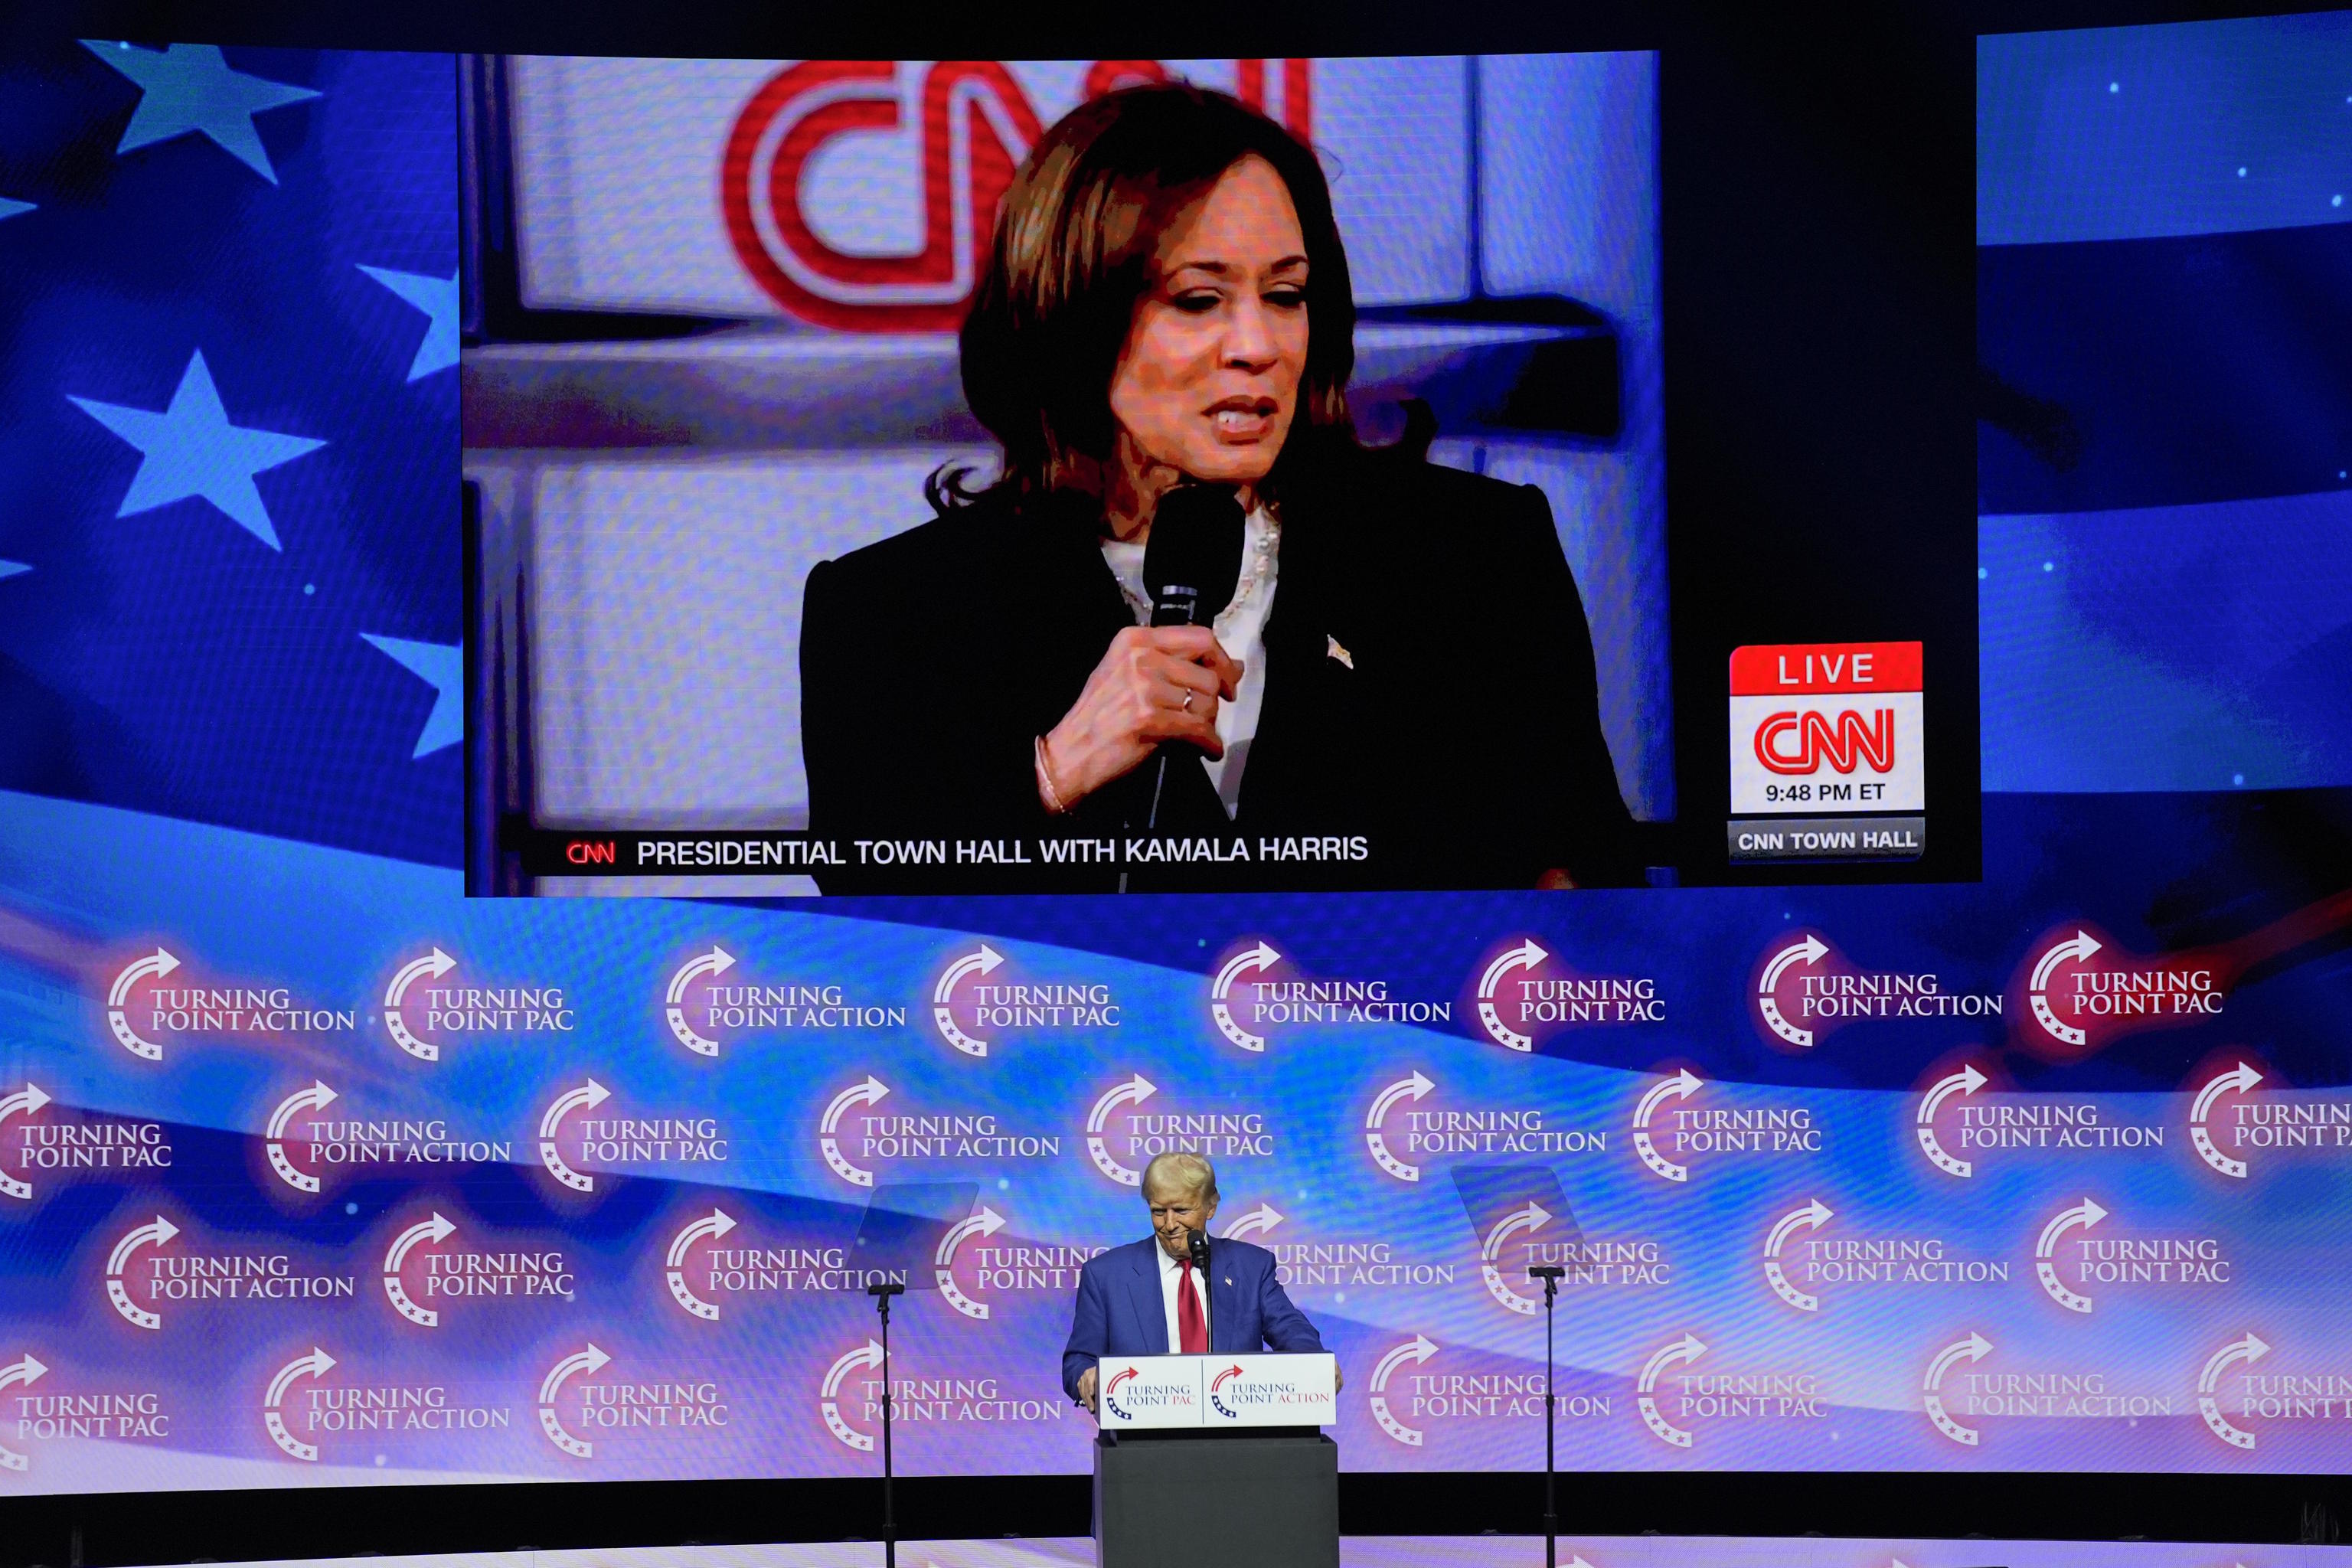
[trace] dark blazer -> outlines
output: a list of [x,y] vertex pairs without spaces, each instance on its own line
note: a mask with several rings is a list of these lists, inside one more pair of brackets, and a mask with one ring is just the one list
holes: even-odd
[[[1147,1239],[1116,1247],[1089,1260],[1081,1270],[1072,1329],[1063,1358],[1063,1385],[1075,1400],[1079,1376],[1101,1358],[1175,1353],[1168,1340],[1165,1305],[1159,1273],[1157,1239]],[[1276,1258],[1270,1251],[1245,1242],[1212,1238],[1209,1307],[1212,1353],[1254,1353],[1265,1349],[1290,1353],[1320,1352],[1326,1349],[1311,1322],[1288,1299],[1279,1282]]]
[[[1135,868],[1133,889],[1522,888],[1559,868],[1583,886],[1635,880],[1629,820],[1599,723],[1593,658],[1584,613],[1541,491],[1375,451],[1313,479],[1286,478],[1276,593],[1265,635],[1265,693],[1235,819],[1226,819],[1195,748],[1173,747],[1158,832],[1245,843],[1250,866]],[[1140,834],[1150,806],[1151,761],[1055,819],[1036,798],[1032,741],[1061,721],[1118,630],[1134,624],[1085,513],[1023,506],[992,491],[931,521],[815,567],[807,580],[802,642],[803,733],[814,830],[840,838]],[[1117,866],[1042,867],[982,882],[950,864],[935,878],[879,880],[852,866],[817,877],[824,891],[1113,890]],[[1267,840],[1365,837],[1366,859],[1259,859]]]

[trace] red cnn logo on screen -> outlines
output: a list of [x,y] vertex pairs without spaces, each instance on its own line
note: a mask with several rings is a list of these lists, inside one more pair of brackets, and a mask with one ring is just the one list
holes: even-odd
[[564,857],[571,864],[583,866],[614,864],[616,857],[614,841],[609,840],[596,841],[582,840],[568,841],[564,847]]
[[1850,774],[1864,761],[1874,773],[1890,773],[1895,765],[1895,731],[1894,709],[1877,708],[1866,724],[1863,714],[1848,708],[1837,713],[1833,729],[1828,715],[1821,711],[1783,711],[1768,716],[1756,729],[1753,747],[1759,763],[1780,775],[1811,775],[1825,763],[1839,774]]
[[[871,255],[842,251],[826,241],[803,206],[806,170],[824,143],[842,135],[895,132],[902,121],[896,62],[815,60],[789,66],[759,89],[739,115],[723,155],[719,197],[738,258],[765,290],[793,314],[827,328],[871,332],[950,331],[960,327],[1004,190],[1045,125],[1023,88],[1003,61],[940,61],[927,68],[918,91],[922,247],[911,254]],[[1080,94],[1087,100],[1124,85],[1169,79],[1170,72],[1154,60],[1095,61]],[[1281,62],[1284,121],[1302,139],[1309,133],[1311,105],[1309,61]],[[1238,60],[1236,95],[1256,107],[1265,105],[1267,60]]]

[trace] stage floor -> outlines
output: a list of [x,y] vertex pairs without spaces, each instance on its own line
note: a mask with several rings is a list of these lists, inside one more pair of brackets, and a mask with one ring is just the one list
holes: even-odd
[[[1913,1542],[1896,1540],[1562,1537],[1558,1568],[2352,1568],[2352,1547],[2125,1542]],[[245,1564],[235,1568],[880,1568],[884,1553],[877,1542],[700,1546],[372,1558],[339,1563]],[[1360,1537],[1342,1540],[1342,1568],[1543,1568],[1541,1539],[1502,1536],[1468,1537]],[[900,1542],[897,1553],[902,1568],[1092,1568],[1093,1541],[1084,1537]]]

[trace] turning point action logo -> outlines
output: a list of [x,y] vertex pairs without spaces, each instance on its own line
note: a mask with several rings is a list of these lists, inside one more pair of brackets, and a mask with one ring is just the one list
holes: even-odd
[[150,1062],[163,1062],[166,1051],[160,1037],[219,1035],[258,1036],[350,1033],[358,1027],[355,1011],[302,1006],[287,986],[159,986],[155,983],[182,968],[182,960],[161,946],[119,971],[109,988],[105,1009],[113,1038],[133,1056]]
[[1809,1200],[1806,1205],[1780,1217],[1769,1233],[1764,1248],[1764,1271],[1770,1288],[1781,1300],[1801,1311],[1811,1312],[1819,1310],[1820,1298],[1796,1289],[1787,1279],[1781,1260],[1782,1248],[1800,1228],[1817,1231],[1833,1216],[1833,1212],[1816,1198]]
[[720,1055],[722,1032],[763,1029],[806,1033],[906,1027],[908,1011],[904,1007],[862,1005],[850,1001],[842,986],[828,983],[761,984],[740,978],[731,985],[716,983],[740,961],[716,942],[707,952],[692,956],[671,973],[664,996],[664,1016],[672,1037],[691,1053],[712,1059]]
[[163,1059],[163,1047],[141,1036],[128,1022],[128,1003],[131,987],[139,982],[157,980],[179,969],[180,960],[160,945],[153,953],[132,962],[118,973],[110,989],[107,1005],[109,1026],[117,1041],[135,1056],[152,1062]]
[[1370,1380],[1370,1408],[1377,1423],[1392,1438],[1411,1447],[1422,1447],[1424,1442],[1424,1430],[1406,1426],[1392,1414],[1387,1392],[1391,1375],[1407,1362],[1423,1366],[1441,1348],[1417,1331],[1412,1340],[1390,1350],[1377,1362]]
[[1930,1362],[1923,1376],[1923,1407],[1937,1429],[1957,1443],[1971,1447],[1979,1445],[1981,1430],[1960,1424],[1948,1414],[1942,1393],[1942,1381],[1954,1366],[1964,1361],[1972,1363],[1979,1363],[1995,1348],[1979,1333],[1972,1330],[1968,1339],[1944,1347]]
[[320,1379],[339,1363],[321,1348],[314,1346],[310,1352],[288,1363],[278,1371],[268,1384],[264,1404],[265,1426],[276,1446],[292,1458],[315,1464],[321,1455],[318,1447],[296,1437],[284,1418],[284,1402],[297,1379]]
[[709,1215],[691,1221],[674,1237],[666,1256],[666,1279],[672,1298],[691,1315],[713,1323],[720,1320],[721,1307],[695,1294],[688,1284],[685,1270],[688,1250],[698,1240],[721,1238],[734,1229],[738,1222],[716,1206]]
[[1998,994],[1949,992],[1937,972],[1869,972],[1852,964],[1817,933],[1807,930],[1766,953],[1756,973],[1753,998],[1757,1020],[1769,1041],[1800,1050],[1811,1049],[1825,1032],[1854,1020],[1983,1017],[2001,1017],[2004,1000]]
[[[278,1100],[266,1122],[264,1146],[268,1166],[292,1190],[314,1196],[324,1191],[323,1169],[505,1163],[511,1158],[511,1145],[507,1141],[456,1137],[441,1117],[320,1120],[318,1114],[342,1097],[320,1079]],[[304,1161],[320,1169],[304,1169]]]
[[1292,974],[1277,978],[1271,971],[1286,957],[1261,939],[1224,961],[1211,984],[1211,1015],[1223,1037],[1244,1051],[1263,1053],[1268,1041],[1264,1030],[1275,1027],[1390,1024],[1423,1025],[1450,1023],[1453,1016],[1452,1002],[1406,999],[1396,996],[1385,979],[1318,979]]
[[151,1331],[160,1331],[163,1321],[159,1313],[134,1304],[124,1278],[135,1251],[146,1246],[162,1247],[181,1233],[166,1217],[159,1214],[152,1221],[133,1226],[121,1237],[110,1253],[106,1271],[106,1289],[109,1300],[121,1316],[136,1327]]
[[1061,1153],[1061,1135],[1009,1131],[994,1112],[967,1112],[879,1114],[875,1110],[892,1089],[870,1074],[831,1096],[820,1119],[818,1146],[826,1164],[840,1178],[855,1186],[873,1188],[876,1171],[862,1162],[991,1162],[1057,1159]]
[[854,1370],[879,1368],[883,1363],[883,1351],[877,1341],[870,1339],[837,1358],[830,1365],[821,1384],[820,1402],[822,1414],[829,1430],[842,1444],[860,1452],[872,1452],[876,1443],[872,1436],[851,1426],[840,1412],[840,1385]]
[[[1363,1140],[1375,1164],[1391,1178],[1409,1183],[1421,1181],[1423,1167],[1404,1155],[1519,1155],[1549,1160],[1566,1155],[1605,1152],[1608,1137],[1606,1131],[1547,1124],[1548,1112],[1540,1108],[1445,1110],[1417,1107],[1439,1086],[1416,1068],[1405,1078],[1389,1083],[1376,1094],[1365,1111]],[[1403,1112],[1401,1131],[1389,1124],[1397,1107],[1409,1099],[1417,1108]]]

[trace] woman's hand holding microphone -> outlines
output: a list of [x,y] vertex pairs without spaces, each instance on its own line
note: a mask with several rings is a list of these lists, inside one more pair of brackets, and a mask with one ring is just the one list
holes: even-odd
[[1181,742],[1197,746],[1213,760],[1224,753],[1215,728],[1220,701],[1234,699],[1242,670],[1205,625],[1126,628],[1116,634],[1070,710],[1037,744],[1038,797],[1050,812],[1066,812],[1087,795],[1132,770],[1167,742]]

